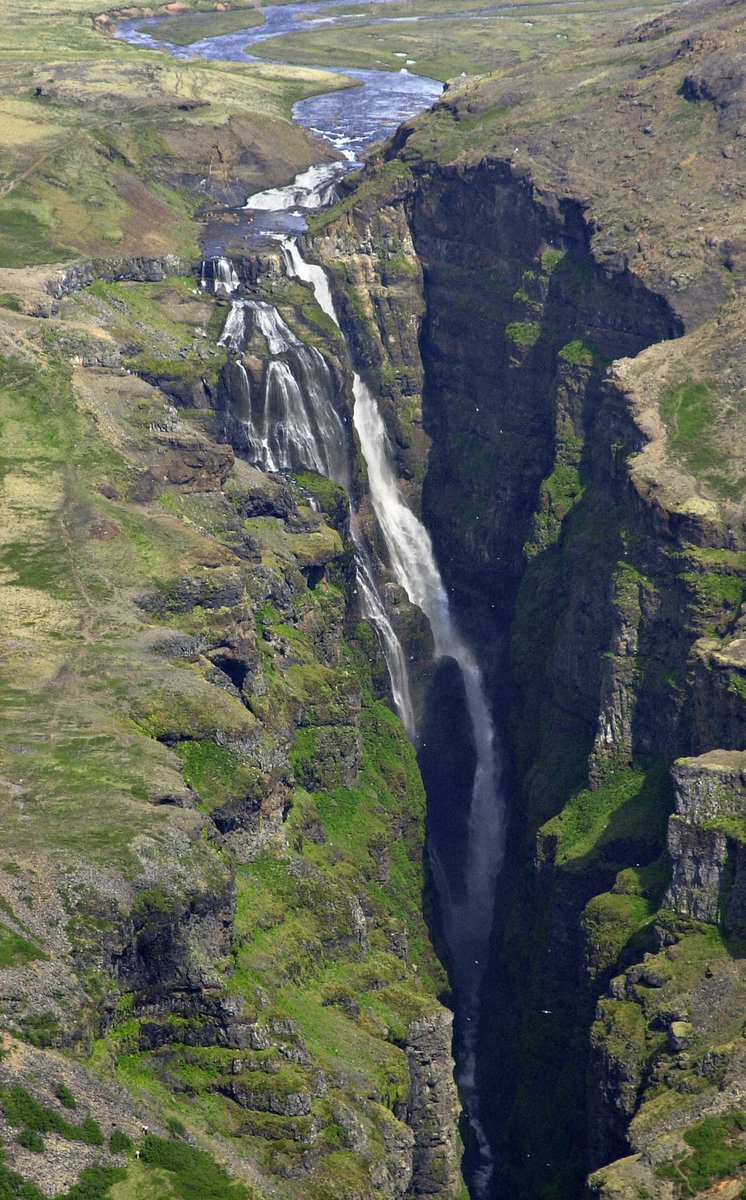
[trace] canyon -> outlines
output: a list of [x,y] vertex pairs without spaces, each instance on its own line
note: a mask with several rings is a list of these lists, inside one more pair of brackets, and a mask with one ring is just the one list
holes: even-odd
[[[407,121],[352,174],[289,119],[290,101],[339,83],[309,68],[190,60],[114,43],[106,32],[138,10],[62,25],[56,61],[14,59],[1,97],[20,161],[34,121],[43,147],[30,183],[14,176],[3,201],[18,235],[0,243],[0,341],[3,407],[3,859],[0,863],[1,1184],[8,1196],[115,1200],[432,1197],[537,1200],[740,1197],[746,1184],[744,1004],[746,736],[746,429],[744,332],[746,77],[740,4],[694,0],[661,12],[587,11],[590,35],[548,52],[556,16],[516,14],[530,48],[453,79],[430,110]],[[301,224],[261,225],[294,174],[307,204]],[[100,220],[71,235],[86,205]],[[440,34],[421,35],[436,68]],[[86,126],[92,96],[107,122]]]

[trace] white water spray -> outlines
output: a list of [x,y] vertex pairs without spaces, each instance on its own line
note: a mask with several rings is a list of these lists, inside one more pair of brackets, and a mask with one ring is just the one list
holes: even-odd
[[[267,303],[238,298],[233,301],[219,341],[239,356],[249,342],[254,327],[264,336],[271,359],[267,368],[262,395],[253,395],[245,368],[238,357],[232,366],[237,372],[237,387],[231,391],[241,438],[253,461],[268,471],[308,468],[337,482],[350,497],[349,440],[341,418],[332,401],[334,386],[328,364],[315,348],[304,345],[282,319],[275,307]],[[363,614],[376,630],[389,673],[394,702],[410,738],[415,737],[415,722],[406,657],[379,594],[372,565],[351,504],[350,528],[355,547],[356,584]],[[213,273],[213,290],[224,289],[227,272]],[[330,293],[327,302],[333,315]]]
[[[394,472],[390,444],[377,403],[362,378],[354,375],[354,422],[367,468],[372,504],[388,550],[392,571],[411,601],[426,614],[434,637],[436,656],[451,658],[460,666],[476,752],[476,766],[468,824],[467,857],[463,893],[459,899],[454,898],[447,876],[435,858],[432,865],[444,923],[444,931],[453,963],[453,977],[465,1030],[459,1064],[459,1085],[480,1152],[481,1163],[475,1177],[476,1194],[485,1196],[492,1174],[492,1155],[479,1118],[475,1077],[479,994],[487,957],[497,877],[504,852],[504,805],[500,790],[500,767],[497,760],[493,726],[479,666],[454,625],[445,589],[436,564],[429,533],[404,501]],[[325,270],[304,260],[294,240],[281,242],[288,273],[311,284],[321,309],[340,326]]]
[[202,261],[201,286],[206,289],[211,283],[214,292],[222,291],[229,296],[240,287],[240,281],[233,265],[227,258],[221,256]]

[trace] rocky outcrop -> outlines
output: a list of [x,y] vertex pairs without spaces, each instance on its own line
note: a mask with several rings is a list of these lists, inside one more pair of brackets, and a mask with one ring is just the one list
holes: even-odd
[[716,751],[698,758],[681,761],[674,767],[676,809],[669,822],[668,848],[673,868],[671,884],[664,899],[665,905],[677,912],[711,924],[720,924],[728,935],[742,937],[746,929],[746,851],[743,834],[746,811],[746,753]]
[[170,276],[190,274],[196,266],[172,255],[153,258],[141,257],[118,259],[97,259],[62,268],[49,277],[46,283],[46,290],[57,302],[66,295],[89,286],[97,279],[109,281],[158,282]]
[[451,1116],[458,1102],[454,1080],[451,1055],[452,1023],[449,1015],[442,1011],[412,1024],[408,1032],[407,1049],[411,1086],[407,1109],[407,1121],[414,1133],[413,1171],[407,1194],[417,1196],[439,1196],[457,1194],[460,1184],[460,1173],[458,1167],[458,1143]]

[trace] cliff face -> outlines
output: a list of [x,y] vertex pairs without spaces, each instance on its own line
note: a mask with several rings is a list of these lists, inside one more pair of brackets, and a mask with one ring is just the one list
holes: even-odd
[[[742,602],[746,580],[743,466],[733,441],[743,428],[743,361],[736,348],[739,257],[715,265],[733,231],[716,227],[654,168],[645,177],[648,194],[668,208],[651,221],[632,207],[623,223],[614,213],[613,176],[592,183],[587,166],[609,152],[619,112],[644,102],[653,131],[685,117],[692,98],[683,80],[714,41],[732,56],[733,12],[715,30],[713,5],[695,5],[640,32],[634,66],[619,68],[580,142],[579,113],[525,133],[531,100],[546,118],[539,86],[519,71],[520,101],[503,78],[467,85],[430,117],[415,122],[340,209],[317,221],[315,245],[334,273],[359,360],[389,397],[388,420],[406,487],[423,508],[459,618],[489,669],[512,768],[512,833],[496,923],[493,974],[486,984],[481,1083],[498,1162],[497,1194],[529,1198],[579,1195],[591,1170],[590,1195],[696,1195],[717,1178],[741,1179],[741,1133],[732,1114],[741,1102],[743,1069],[740,1017],[745,991],[742,968],[744,672]],[[713,99],[674,147],[729,159],[732,133]],[[678,268],[682,231],[671,207],[704,251]],[[707,176],[714,212],[732,184],[727,173]],[[395,261],[412,243],[419,269],[405,276]],[[419,321],[420,367],[411,368],[411,316]],[[722,1154],[723,1170],[698,1158],[705,1143]],[[410,402],[414,386],[422,396],[421,418]]]
[[[375,637],[359,618],[349,582],[351,549],[346,503],[339,487],[315,475],[271,476],[249,466],[222,440],[228,352],[216,344],[230,307],[169,260],[100,263],[11,283],[23,301],[3,319],[3,400],[6,424],[4,646],[3,780],[8,840],[0,874],[0,1005],[6,1031],[0,1081],[6,1184],[56,1195],[90,1169],[105,1186],[162,1187],[160,1171],[185,1172],[216,1197],[295,1196],[457,1196],[460,1192],[458,1114],[450,1054],[451,1018],[437,998],[445,983],[422,918],[424,797],[412,747],[383,698]],[[317,308],[271,261],[241,266],[252,297],[277,304],[302,340],[323,346],[343,396],[350,376]],[[249,356],[258,380],[269,348],[257,334]],[[111,1126],[137,1142],[142,1160],[122,1156],[130,1142],[107,1142]]]

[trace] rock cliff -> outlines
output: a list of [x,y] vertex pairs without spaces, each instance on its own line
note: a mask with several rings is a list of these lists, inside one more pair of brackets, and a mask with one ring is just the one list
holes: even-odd
[[[741,651],[746,550],[742,452],[744,367],[737,343],[742,324],[742,208],[728,209],[739,186],[730,155],[744,156],[729,116],[741,102],[739,15],[733,5],[692,4],[601,50],[607,76],[580,55],[557,80],[539,81],[520,67],[449,91],[434,113],[409,124],[337,209],[315,220],[313,245],[332,271],[357,361],[388,399],[387,418],[406,488],[425,516],[461,622],[489,669],[511,764],[512,841],[497,911],[492,974],[486,985],[481,1084],[498,1163],[497,1195],[529,1198],[580,1195],[590,1170],[589,1194],[606,1197],[694,1195],[719,1179],[742,1180],[742,1006],[744,665]],[[684,174],[694,159],[702,166],[695,200]],[[712,87],[693,85],[711,69]]]
[[[350,523],[337,486],[318,476],[267,475],[250,466],[222,439],[228,351],[216,343],[230,307],[172,261],[99,262],[47,278],[55,309],[21,305],[4,322],[4,403],[8,418],[4,671],[8,704],[3,736],[3,785],[9,834],[0,874],[0,993],[6,1037],[0,1084],[7,1185],[57,1195],[63,1187],[157,1186],[162,1170],[185,1174],[216,1196],[414,1196],[457,1197],[461,1187],[449,1014],[437,1000],[446,985],[422,918],[424,795],[413,751],[386,700],[373,631],[360,619],[350,581]],[[275,260],[241,267],[253,297],[277,304],[305,342],[323,344],[342,395],[349,386],[349,370],[303,290],[280,277]],[[262,375],[262,339],[252,344],[254,369]]]

